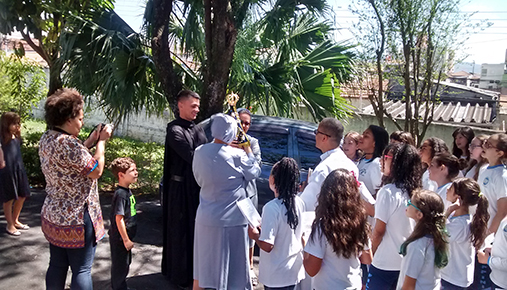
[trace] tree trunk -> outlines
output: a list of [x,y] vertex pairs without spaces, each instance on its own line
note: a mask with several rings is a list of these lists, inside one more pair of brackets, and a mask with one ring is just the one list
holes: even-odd
[[227,86],[229,78],[230,68],[233,58],[235,45],[237,37],[237,31],[232,14],[228,10],[229,4],[229,0],[205,0],[205,20],[206,48],[207,56],[204,71],[204,91],[202,95],[200,119],[204,119],[218,112],[223,112],[224,108],[224,102],[227,91]]
[[170,107],[176,116],[178,116],[176,100],[176,96],[183,86],[180,79],[175,74],[173,67],[169,45],[168,31],[168,27],[172,9],[173,0],[154,0],[153,3],[153,37],[151,41],[151,45],[153,52],[153,58],[157,71],[157,75],[160,81],[165,97],[168,102]]
[[385,48],[385,31],[384,20],[382,19],[377,6],[374,0],[369,0],[370,3],[375,12],[375,14],[379,23],[381,35],[381,41],[380,46],[376,52],[378,83],[378,98],[377,102],[378,106],[378,110],[375,111],[379,125],[379,126],[384,127],[384,121],[383,86],[383,74],[382,67],[381,63]]
[[406,43],[404,43],[403,46],[404,55],[405,59],[403,75],[404,80],[405,92],[405,99],[406,105],[405,103],[406,114],[405,131],[413,133],[411,130],[412,128],[411,124],[412,120],[412,112],[411,108],[412,94],[410,78],[410,46]]
[[47,96],[48,95],[49,96],[56,92],[57,90],[62,88],[63,86],[60,74],[62,69],[61,65],[55,64],[55,62],[53,62],[53,64],[49,66],[49,88]]

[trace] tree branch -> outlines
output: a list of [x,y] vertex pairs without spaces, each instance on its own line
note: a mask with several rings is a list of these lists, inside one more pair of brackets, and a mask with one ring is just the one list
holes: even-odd
[[29,45],[35,51],[47,62],[50,67],[52,61],[51,61],[49,57],[45,51],[42,46],[42,42],[39,41],[39,42],[41,46],[37,46],[33,41],[29,35],[30,34],[25,34],[24,31],[20,31],[21,34],[23,38]]

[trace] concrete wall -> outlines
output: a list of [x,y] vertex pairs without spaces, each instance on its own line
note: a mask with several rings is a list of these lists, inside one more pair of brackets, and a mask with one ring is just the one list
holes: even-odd
[[[118,127],[115,131],[115,136],[124,136],[139,140],[146,142],[155,142],[163,144],[165,141],[166,129],[167,123],[173,119],[173,114],[167,109],[161,117],[153,116],[149,117],[144,111],[137,115],[132,115],[126,118]],[[440,123],[433,123],[428,129],[425,138],[434,136],[442,139],[449,145],[453,145],[452,132],[460,126]],[[357,115],[353,118],[348,120],[342,120],[345,127],[345,132],[355,131],[361,133],[371,124],[378,124],[376,118],[370,115]],[[107,124],[108,120],[102,109],[97,109],[93,110],[87,109],[85,113],[85,126],[90,127],[102,122]],[[44,102],[43,100],[38,108],[34,108],[33,112],[36,119],[44,119],[43,106]],[[483,134],[490,135],[501,131],[491,130],[481,128],[473,128],[476,135]],[[397,130],[396,126],[390,120],[386,119],[386,130],[390,133]],[[306,111],[302,110],[299,115],[299,119],[303,119],[307,121],[313,122],[310,114]],[[404,126],[404,121],[400,121],[400,125]]]
[[[170,110],[166,110],[162,116],[149,116],[144,109],[143,111],[136,115],[129,115],[115,130],[114,135],[119,136],[128,137],[146,142],[155,142],[163,144],[165,141],[167,123],[174,119],[172,112]],[[108,119],[103,110],[99,109],[85,109],[85,117],[84,121],[86,127],[92,127],[100,123],[109,123]],[[36,119],[44,119],[44,114],[43,107],[45,100],[43,100],[39,105],[39,106],[33,109],[33,114]]]

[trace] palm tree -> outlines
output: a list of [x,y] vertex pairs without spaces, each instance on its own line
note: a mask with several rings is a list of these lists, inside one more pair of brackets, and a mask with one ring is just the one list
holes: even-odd
[[119,122],[131,113],[137,113],[143,108],[152,113],[161,114],[166,107],[167,103],[163,95],[158,81],[155,67],[147,45],[144,39],[131,28],[112,9],[90,13],[89,19],[73,15],[71,28],[61,35],[62,53],[62,65],[65,69],[64,78],[66,85],[76,88],[85,95],[98,97],[99,103],[104,109],[110,121]]
[[282,31],[273,29],[264,19],[242,31],[238,38],[229,89],[237,91],[243,96],[242,105],[249,107],[261,106],[264,112],[269,115],[273,111],[278,115],[290,117],[298,116],[300,105],[305,105],[315,120],[319,120],[326,116],[326,112],[341,118],[348,117],[350,110],[343,98],[339,97],[339,84],[349,80],[351,71],[351,53],[344,52],[350,47],[336,43],[326,37],[331,29],[327,22],[319,22],[317,17],[307,13],[301,15],[294,21],[288,23]]
[[[346,52],[348,46],[335,43],[326,37],[332,29],[326,22],[319,22],[317,17],[326,11],[325,1],[303,1],[297,2],[280,0],[273,4],[273,9],[264,11],[266,3],[251,3],[238,32],[227,90],[238,91],[243,98],[240,104],[263,108],[265,113],[291,117],[299,115],[298,106],[305,105],[316,120],[323,118],[327,113],[342,117],[347,116],[350,111],[343,99],[339,97],[339,84],[347,80],[350,74],[352,54]],[[146,23],[144,33],[137,34],[111,10],[97,13],[88,18],[74,17],[74,29],[67,31],[62,38],[63,54],[67,70],[65,76],[67,83],[76,87],[86,94],[100,96],[101,104],[107,107],[109,116],[121,118],[144,107],[150,112],[161,113],[167,102],[174,104],[162,81],[164,77],[158,67],[148,40],[153,39],[153,2],[148,1],[145,15]],[[210,73],[207,60],[204,7],[201,1],[173,2],[171,20],[168,26],[168,39],[171,49],[173,71],[182,86],[206,94],[207,86],[206,75]],[[202,117],[207,117],[215,112],[209,109]]]

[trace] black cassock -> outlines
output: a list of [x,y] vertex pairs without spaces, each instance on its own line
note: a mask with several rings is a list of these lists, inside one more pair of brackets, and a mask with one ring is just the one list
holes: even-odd
[[192,170],[192,162],[195,148],[207,142],[204,130],[192,122],[178,118],[167,125],[164,162],[163,195],[163,244],[162,273],[174,284],[182,286],[192,285],[193,277],[193,243],[196,212],[199,202],[199,194],[200,188],[194,178]]

